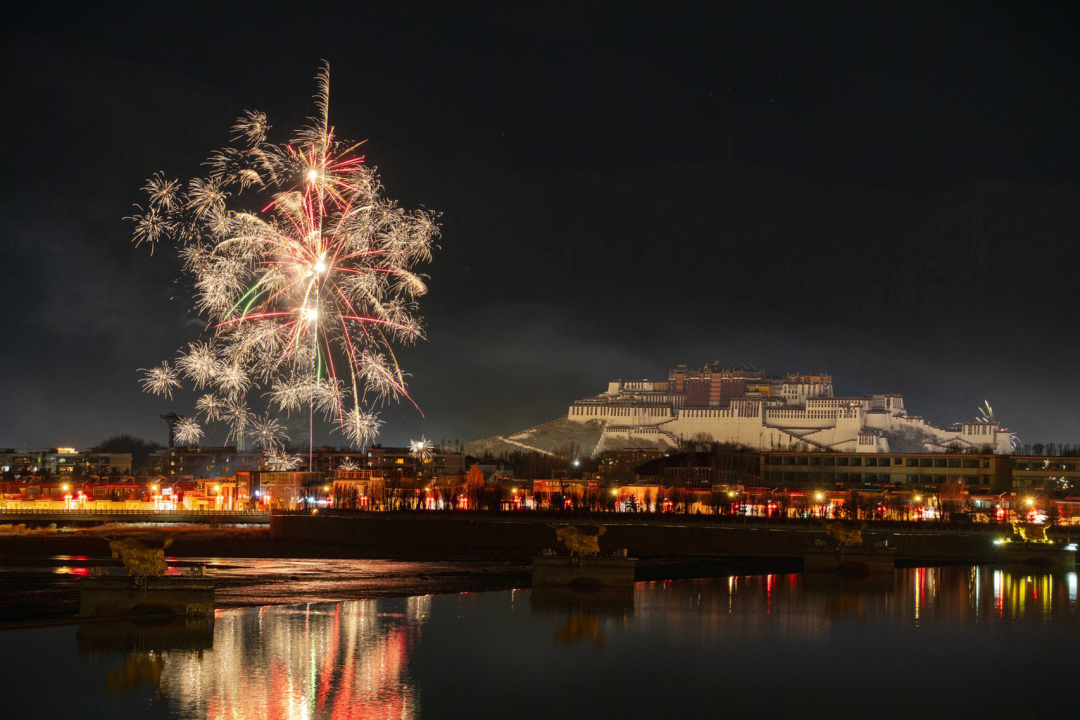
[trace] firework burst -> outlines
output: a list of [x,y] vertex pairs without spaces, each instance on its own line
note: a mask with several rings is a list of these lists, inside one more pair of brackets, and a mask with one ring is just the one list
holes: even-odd
[[176,423],[174,429],[176,441],[182,445],[197,445],[203,434],[201,427],[195,419],[191,418],[180,418]]
[[263,464],[267,470],[283,472],[294,470],[300,466],[303,461],[298,456],[292,455],[280,448],[276,447],[270,447],[264,453]]
[[207,422],[226,421],[231,439],[252,438],[265,449],[273,448],[284,433],[268,416],[257,421],[246,404],[253,393],[268,397],[271,406],[286,413],[307,410],[334,419],[345,437],[356,446],[368,443],[380,427],[374,408],[384,402],[410,396],[392,346],[423,337],[415,299],[427,292],[423,278],[413,270],[431,259],[432,241],[438,236],[437,215],[426,211],[405,211],[383,196],[378,176],[355,151],[358,145],[339,142],[329,121],[329,70],[325,65],[317,76],[316,115],[285,144],[268,144],[269,122],[264,114],[247,111],[232,128],[236,145],[214,152],[207,161],[208,176],[181,182],[158,172],[145,184],[146,206],[136,206],[134,242],[154,247],[166,239],[174,241],[194,288],[194,307],[208,322],[208,336],[190,344],[174,363],[144,370],[143,389],[170,397],[182,377],[196,389],[211,390],[197,401],[196,410]]
[[252,421],[249,436],[261,449],[266,450],[284,445],[281,439],[288,440],[288,436],[284,432],[284,428],[273,418],[268,414]]
[[144,391],[159,395],[164,395],[171,400],[172,394],[172,389],[181,385],[176,370],[170,366],[167,362],[163,361],[160,366],[146,369],[139,369],[144,375],[141,381]]
[[434,447],[432,443],[423,437],[419,440],[410,440],[410,453],[418,462],[423,463],[430,459],[434,454]]

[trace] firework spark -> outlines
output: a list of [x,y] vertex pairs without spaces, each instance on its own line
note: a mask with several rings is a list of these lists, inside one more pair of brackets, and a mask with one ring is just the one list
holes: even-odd
[[434,453],[434,447],[432,443],[423,437],[419,441],[415,440],[410,440],[410,455],[417,459],[420,463],[424,463],[432,457]]
[[346,458],[339,464],[338,469],[345,471],[352,471],[359,470],[360,466],[358,462],[352,458]]
[[377,405],[403,397],[410,400],[392,345],[412,342],[423,336],[415,299],[427,292],[424,280],[414,268],[431,260],[432,242],[439,234],[435,212],[403,210],[386,198],[376,173],[355,151],[358,145],[339,142],[329,121],[329,70],[325,65],[317,76],[316,117],[284,144],[267,143],[270,124],[262,113],[246,111],[232,128],[237,145],[214,152],[207,163],[208,176],[181,182],[158,172],[145,184],[146,206],[136,206],[134,242],[154,247],[168,238],[177,243],[182,263],[194,286],[193,308],[207,320],[209,337],[190,344],[174,363],[145,371],[144,389],[170,397],[181,376],[196,389],[212,389],[195,406],[206,422],[226,421],[230,437],[241,443],[246,434],[266,449],[277,442],[281,427],[270,429],[268,416],[257,422],[246,404],[251,395],[259,392],[285,414],[307,408],[335,421],[344,436],[355,445],[367,444],[378,432]]
[[208,394],[201,397],[197,400],[195,405],[197,413],[204,416],[208,422],[213,422],[221,420],[225,408],[225,404],[223,400],[212,394]]
[[174,429],[176,441],[182,445],[196,445],[203,435],[203,431],[195,419],[191,418],[181,418],[176,423]]
[[[988,401],[984,399],[984,403],[977,408],[976,422],[991,423],[998,424],[998,420],[992,407]],[[1015,453],[1019,452],[1024,448],[1023,443],[1015,433],[1009,432],[1009,441],[1011,450]],[[1003,431],[1008,431],[1004,428],[999,428]]]
[[145,374],[142,380],[144,391],[159,395],[164,395],[171,400],[172,394],[172,388],[181,386],[176,371],[164,360],[159,367],[139,370]]
[[280,448],[272,447],[266,450],[264,454],[263,463],[266,469],[273,471],[290,471],[294,470],[301,465],[302,461],[298,456],[292,455]]
[[284,445],[281,439],[290,440],[284,432],[284,428],[276,421],[267,414],[260,418],[254,419],[251,423],[251,428],[248,435],[261,449],[266,450]]

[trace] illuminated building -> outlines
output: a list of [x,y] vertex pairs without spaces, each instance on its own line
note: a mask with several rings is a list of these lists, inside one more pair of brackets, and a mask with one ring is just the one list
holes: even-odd
[[[611,381],[603,394],[573,402],[565,418],[575,424],[599,424],[599,437],[589,455],[612,449],[674,447],[681,441],[736,443],[759,449],[810,449],[865,453],[979,450],[1008,454],[1012,435],[995,421],[976,421],[940,428],[906,412],[902,396],[894,394],[875,394],[858,397],[836,397],[830,375],[790,375],[769,378],[763,371],[723,369],[715,365],[692,371],[681,365],[670,372],[668,380]],[[530,431],[508,437],[515,443],[529,445]]]

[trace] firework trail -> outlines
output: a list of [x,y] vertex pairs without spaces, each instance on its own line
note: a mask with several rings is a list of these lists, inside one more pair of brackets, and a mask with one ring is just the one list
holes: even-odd
[[[979,422],[998,424],[998,420],[992,407],[988,401],[984,400],[984,404],[978,407],[976,421]],[[1020,452],[1023,448],[1023,443],[1015,433],[1010,432],[1009,437],[1010,447],[1014,453]],[[1006,430],[1004,427],[1000,429]]]
[[[264,114],[246,111],[233,126],[235,144],[210,155],[208,176],[183,183],[158,172],[142,188],[148,198],[133,217],[135,245],[173,241],[194,287],[194,307],[208,322],[206,338],[190,343],[171,364],[143,370],[143,389],[169,397],[184,379],[195,389],[207,392],[196,403],[196,412],[205,422],[226,422],[230,438],[242,445],[246,437],[268,451],[281,445],[282,427],[268,417],[257,418],[247,406],[251,396],[268,398],[269,405],[286,414],[304,409],[332,420],[352,445],[365,446],[378,432],[377,405],[409,395],[392,347],[423,337],[416,301],[427,289],[415,266],[431,260],[432,242],[439,234],[435,212],[403,210],[384,196],[376,173],[355,151],[358,145],[339,142],[329,121],[329,69],[325,64],[317,76],[316,115],[284,145],[267,143],[270,127]],[[193,419],[185,435],[197,440],[202,431]]]

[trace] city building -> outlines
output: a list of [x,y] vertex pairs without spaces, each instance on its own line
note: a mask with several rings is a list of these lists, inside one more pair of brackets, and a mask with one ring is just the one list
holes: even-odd
[[76,475],[80,460],[80,454],[75,448],[67,447],[18,451],[9,448],[0,453],[0,469],[5,474],[16,478],[26,476],[71,476]]

